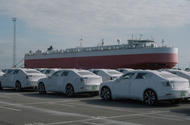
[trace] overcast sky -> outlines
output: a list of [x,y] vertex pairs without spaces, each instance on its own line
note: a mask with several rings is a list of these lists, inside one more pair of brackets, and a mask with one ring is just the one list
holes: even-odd
[[79,41],[82,36],[83,40],[83,46],[96,46],[103,37],[106,44],[116,44],[116,39],[121,39],[122,43],[126,43],[128,39],[130,39],[132,34],[138,38],[142,33],[144,39],[150,39],[152,38],[160,44],[162,39],[165,39],[167,45],[179,48],[179,67],[185,67],[190,66],[190,24],[190,0],[0,0],[0,68],[10,67],[12,64],[12,50],[13,24],[11,18],[13,17],[17,17],[17,62],[23,58],[25,53],[30,50],[45,49],[51,45],[55,48],[62,49],[79,46],[80,42]]

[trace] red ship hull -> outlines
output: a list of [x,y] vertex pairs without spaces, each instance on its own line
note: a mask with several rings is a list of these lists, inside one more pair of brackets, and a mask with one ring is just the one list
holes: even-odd
[[122,55],[102,56],[76,57],[58,58],[38,59],[25,59],[25,64],[24,64],[26,68],[75,68],[79,69],[79,68],[83,69],[100,68],[109,68],[113,69],[122,68],[144,69],[153,69],[170,68],[174,67],[178,62],[178,55],[175,53],[155,53],[151,54],[142,54]]

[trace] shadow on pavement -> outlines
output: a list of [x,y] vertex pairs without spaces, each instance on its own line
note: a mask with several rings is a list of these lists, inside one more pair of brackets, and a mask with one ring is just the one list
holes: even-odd
[[179,109],[172,109],[169,111],[177,113],[184,114],[187,116],[190,116],[190,109],[188,108],[183,108]]
[[55,99],[53,98],[57,99],[60,98],[62,99],[67,98],[72,98],[70,99],[75,98],[85,98],[94,97],[94,96],[87,94],[78,94],[72,97],[67,97],[65,94],[61,93],[54,93],[40,94],[37,92],[33,93],[22,93],[22,95],[31,97],[42,98],[48,98]]
[[[42,98],[51,99],[65,99],[67,98],[74,99],[78,98],[79,100],[80,101],[85,103],[88,104],[100,106],[118,107],[135,108],[168,108],[168,107],[170,108],[180,106],[177,104],[172,104],[169,102],[160,102],[157,104],[153,106],[149,106],[142,104],[142,102],[141,101],[129,100],[128,99],[122,100],[106,101],[102,100],[99,96],[94,96],[88,93],[80,94],[78,94],[73,97],[67,97],[65,94],[61,93],[57,93],[39,94],[38,92],[31,89],[26,89],[19,92],[18,93],[19,93],[25,96],[37,98],[39,98],[44,99]],[[0,90],[0,93],[17,93],[17,92],[15,89],[2,89],[4,90]],[[186,101],[188,102],[180,102],[183,104],[190,104],[190,101]],[[183,113],[183,110],[182,111]]]
[[81,100],[81,101],[86,103],[89,104],[102,106],[117,107],[135,108],[165,108],[172,107],[176,107],[179,105],[177,104],[172,104],[169,102],[160,102],[157,104],[152,106],[144,105],[141,101],[131,100],[126,100],[128,99],[122,100],[106,101],[105,101],[101,99],[91,99],[89,100]]
[[24,89],[19,92],[14,89],[9,88],[5,88],[2,90],[0,90],[0,93],[16,93],[29,92],[36,92],[36,90],[30,89]]

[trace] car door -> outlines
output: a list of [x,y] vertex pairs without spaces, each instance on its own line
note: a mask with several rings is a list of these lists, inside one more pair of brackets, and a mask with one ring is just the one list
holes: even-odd
[[4,87],[10,87],[10,85],[9,76],[12,71],[13,70],[7,70],[3,77],[2,82],[2,83]]
[[117,83],[113,84],[113,92],[114,90],[113,94],[114,94],[119,98],[130,98],[130,93],[131,89],[130,91],[132,79],[135,74],[136,73],[128,73],[122,76],[118,79],[115,80],[115,82]]
[[18,80],[21,82],[22,85],[22,81],[19,80],[19,77],[18,75],[19,71],[20,70],[16,69],[10,74],[9,78],[10,80],[10,85],[11,87],[15,87],[16,80]]
[[136,73],[136,75],[132,82],[131,83],[130,90],[131,88],[130,94],[131,98],[136,99],[140,99],[142,97],[143,91],[147,88],[152,86],[148,86],[152,83],[150,80],[151,74],[149,73],[143,72],[139,72],[141,73]]
[[64,92],[65,88],[66,84],[67,84],[68,80],[69,71],[62,71],[60,75],[59,80],[57,82],[57,91],[59,92],[63,92],[64,94],[65,90]]
[[16,85],[13,86],[13,80],[12,82],[13,78],[13,77],[15,70],[10,70],[10,72],[9,70],[6,78],[8,87],[16,87],[14,86]]
[[61,71],[56,71],[58,72],[53,73],[51,77],[50,75],[48,78],[48,82],[47,80],[46,86],[47,90],[52,91],[57,91],[57,83],[61,74]]

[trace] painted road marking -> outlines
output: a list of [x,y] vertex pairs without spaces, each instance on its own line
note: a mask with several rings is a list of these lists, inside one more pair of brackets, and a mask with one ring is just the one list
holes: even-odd
[[19,112],[20,111],[22,110],[18,109],[17,109],[4,106],[0,106],[0,109],[6,109]]
[[[150,111],[152,112],[142,113],[138,113],[125,115],[121,115],[106,117],[93,117],[88,119],[80,120],[65,121],[61,122],[47,123],[47,125],[52,125],[67,124],[72,123],[87,122],[97,120],[106,120],[104,119],[108,120],[109,118],[109,121],[114,118],[119,118],[126,117],[124,118],[128,117],[141,116],[147,115],[151,115],[159,113],[164,113],[169,111]],[[132,123],[128,123],[128,125],[138,125],[133,123]],[[116,121],[115,119],[114,121]]]

